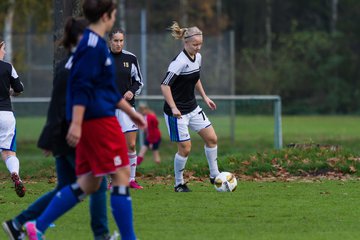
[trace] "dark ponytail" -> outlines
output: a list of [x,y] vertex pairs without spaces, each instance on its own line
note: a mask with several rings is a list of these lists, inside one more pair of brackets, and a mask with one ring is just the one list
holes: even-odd
[[88,25],[88,21],[84,18],[79,18],[69,17],[66,22],[65,24],[64,31],[64,35],[61,41],[61,43],[64,47],[66,50],[70,51],[72,47],[77,45],[79,36],[82,35],[85,29]]

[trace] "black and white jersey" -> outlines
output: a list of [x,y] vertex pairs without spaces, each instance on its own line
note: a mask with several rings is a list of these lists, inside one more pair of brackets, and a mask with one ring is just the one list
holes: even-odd
[[[195,86],[200,78],[201,58],[200,52],[196,54],[193,60],[184,49],[170,64],[168,68],[167,74],[162,82],[162,84],[170,86],[173,99],[177,107],[182,115],[192,112],[198,105],[196,101],[195,94]],[[173,115],[171,109],[165,100],[164,107],[164,112],[169,115]]]
[[[119,53],[110,52],[113,57],[115,65],[115,71],[116,77],[115,81],[121,94],[123,95],[129,90],[136,96],[140,94],[142,86],[143,86],[142,77],[139,66],[138,61],[136,56],[130,52],[123,50]],[[128,102],[134,107],[135,102],[135,98],[133,98]]]
[[10,88],[12,88],[13,89],[15,93],[21,93],[24,89],[22,82],[20,81],[17,73],[13,66],[10,63],[3,61],[0,60],[0,111],[12,111],[11,101],[10,96]]

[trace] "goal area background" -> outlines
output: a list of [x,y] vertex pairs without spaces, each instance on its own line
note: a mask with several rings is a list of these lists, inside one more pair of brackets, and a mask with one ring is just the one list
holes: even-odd
[[[264,142],[276,149],[281,149],[283,144],[282,136],[281,103],[281,97],[274,95],[239,95],[241,96],[208,95],[217,104],[217,109],[213,111],[208,108],[201,98],[197,97],[198,104],[201,106],[213,125],[220,141],[225,141],[237,146],[238,144],[240,149],[243,142],[250,141],[256,147],[257,141]],[[40,98],[13,98],[13,107],[17,118],[22,117],[26,118],[30,117],[46,118],[50,98],[46,97]],[[168,138],[167,130],[163,118],[163,108],[164,98],[160,95],[150,95],[146,96],[137,96],[136,107],[140,104],[145,104],[151,108],[158,116],[162,132],[163,140]],[[195,134],[191,134],[193,139],[200,138]]]

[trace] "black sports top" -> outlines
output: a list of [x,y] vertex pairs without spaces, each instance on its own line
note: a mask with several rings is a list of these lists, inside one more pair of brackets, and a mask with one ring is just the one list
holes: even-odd
[[[140,94],[143,85],[142,81],[142,77],[139,66],[138,61],[135,55],[127,51],[123,50],[119,53],[110,52],[113,57],[115,65],[115,81],[118,87],[120,93],[123,95],[129,90],[136,96]],[[134,107],[135,103],[135,97],[128,102]]]
[[11,99],[10,98],[10,88],[12,88],[15,93],[21,93],[24,89],[24,87],[21,81],[20,81],[17,73],[13,66],[10,63],[0,60],[0,111],[12,111]]
[[[195,109],[198,105],[196,101],[195,94],[195,86],[200,78],[201,58],[200,52],[196,54],[193,60],[184,49],[170,64],[168,68],[167,74],[162,82],[162,84],[170,86],[173,99],[178,109],[183,115],[189,113]],[[164,112],[168,115],[172,115],[172,111],[165,100],[164,107]]]

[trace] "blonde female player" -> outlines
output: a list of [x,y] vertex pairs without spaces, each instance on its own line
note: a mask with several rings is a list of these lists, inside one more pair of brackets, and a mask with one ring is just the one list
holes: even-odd
[[175,184],[174,188],[175,192],[189,192],[190,190],[185,183],[183,177],[183,173],[191,148],[191,141],[189,132],[189,128],[199,134],[205,143],[204,148],[210,171],[210,180],[212,184],[215,178],[219,173],[217,162],[217,135],[209,120],[201,108],[196,102],[194,89],[196,89],[204,101],[211,110],[216,110],[216,105],[206,94],[203,88],[200,78],[201,56],[199,52],[203,43],[203,36],[202,32],[198,27],[180,28],[176,21],[170,28],[172,35],[175,39],[181,39],[185,47],[170,64],[166,75],[161,85],[161,89],[165,99],[164,108],[164,115],[171,141],[177,142],[178,149],[174,159]]

